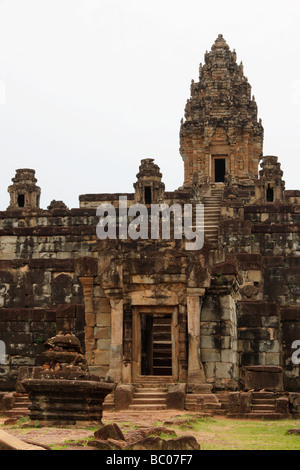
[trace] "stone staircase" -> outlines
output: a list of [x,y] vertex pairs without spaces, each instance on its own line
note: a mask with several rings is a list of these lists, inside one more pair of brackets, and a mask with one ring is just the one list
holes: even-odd
[[252,392],[252,414],[255,415],[255,418],[277,418],[276,409],[276,399],[273,392]]
[[12,408],[5,410],[0,412],[0,414],[5,416],[8,418],[16,419],[29,416],[30,411],[29,409],[29,405],[32,405],[27,393],[21,393],[15,392],[11,394],[14,399],[14,403],[12,407]]
[[255,419],[259,420],[261,419],[272,420],[285,419],[291,416],[289,411],[287,395],[283,394],[279,394],[271,391],[260,390],[262,391],[254,391],[250,392],[250,408],[246,401],[241,408],[236,401],[237,407],[234,403],[229,404],[229,409],[227,415],[229,418],[240,419]]
[[217,391],[216,394],[221,405],[222,410],[224,410],[225,414],[228,412],[229,404],[229,392],[227,391]]
[[102,407],[103,405],[103,411],[110,411],[114,410],[115,406],[114,401],[114,390],[113,392],[109,394],[105,397]]
[[166,410],[167,408],[167,386],[172,383],[172,376],[140,376],[137,381],[132,403],[129,407],[129,410],[149,411]]
[[217,395],[213,393],[203,393],[199,394],[189,393],[186,396],[185,405],[185,409],[189,411],[199,411],[206,415],[225,415],[225,411],[222,407],[222,403],[219,400]]
[[204,196],[203,200],[204,206],[204,235],[208,242],[216,245],[218,241],[218,231],[221,205],[223,194],[223,188],[218,189],[211,189],[211,196]]

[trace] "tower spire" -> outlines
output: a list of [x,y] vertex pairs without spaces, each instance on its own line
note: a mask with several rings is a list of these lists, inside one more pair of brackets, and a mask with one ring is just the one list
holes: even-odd
[[222,34],[219,34],[210,51],[205,53],[205,63],[199,69],[199,82],[192,83],[191,90],[191,96],[186,105],[185,112],[185,119],[181,125],[180,136],[180,152],[185,163],[185,178],[184,185],[191,185],[197,173],[199,182],[204,181],[215,182],[213,158],[223,155],[225,160],[225,173],[239,179],[244,178],[258,178],[258,163],[262,156],[263,142],[263,128],[257,116],[257,105],[252,96],[250,84],[244,75],[243,68],[237,64],[237,56],[235,50],[231,51]]

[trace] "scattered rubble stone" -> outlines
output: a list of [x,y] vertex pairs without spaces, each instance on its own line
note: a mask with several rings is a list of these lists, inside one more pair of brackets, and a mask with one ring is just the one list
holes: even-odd
[[125,438],[121,430],[118,425],[115,422],[114,424],[110,424],[106,425],[95,432],[94,435],[97,440],[105,440],[110,439],[121,440],[125,440]]

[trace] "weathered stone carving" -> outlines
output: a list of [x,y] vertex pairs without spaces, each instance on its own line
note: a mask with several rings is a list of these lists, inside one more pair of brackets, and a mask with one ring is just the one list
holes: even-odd
[[8,191],[10,194],[10,205],[8,209],[14,209],[18,208],[27,209],[38,209],[40,206],[40,196],[41,192],[40,188],[36,185],[37,181],[35,177],[35,170],[27,169],[20,169],[16,171],[16,176],[12,179],[13,183],[8,189]]
[[39,379],[33,378],[25,379],[21,383],[27,392],[32,403],[30,407],[30,417],[32,421],[38,420],[41,426],[55,425],[53,426],[61,426],[81,424],[101,424],[103,402],[106,396],[111,393],[115,386],[89,373],[86,361],[82,353],[80,342],[74,335],[68,334],[64,335],[58,335],[46,341],[45,345],[47,349],[44,354],[49,361],[42,366]]
[[[170,387],[168,403],[178,400],[177,405],[196,409],[223,412],[215,393],[247,393],[246,366],[283,367],[282,388],[291,394],[290,403],[297,415],[300,386],[299,365],[293,361],[293,342],[300,339],[300,190],[286,190],[278,157],[263,155],[263,129],[243,66],[220,34],[199,69],[199,82],[193,82],[180,131],[180,150],[184,163],[184,183],[178,190],[166,191],[159,167],[152,158],[142,159],[132,193],[80,195],[80,208],[68,209],[62,201],[52,201],[46,210],[39,208],[39,193],[33,170],[18,170],[10,188],[11,202],[9,210],[0,212],[0,338],[6,345],[6,362],[0,365],[0,390],[15,389],[19,366],[33,367],[44,363],[43,342],[58,330],[74,334],[81,340],[90,373],[110,379],[119,385],[112,403],[123,408],[134,405],[135,387],[148,384],[159,388],[159,395],[167,394],[162,385]],[[185,249],[185,240],[175,238],[171,228],[170,238],[134,239],[117,235],[116,239],[98,240],[96,229],[99,220],[95,209],[102,203],[111,204],[116,214],[116,226],[120,218],[119,195],[125,195],[129,206],[135,203],[147,204],[147,211],[152,203],[193,205],[193,229],[196,225],[197,204],[204,203],[204,248],[190,252]],[[248,395],[235,396],[239,408],[248,408]],[[62,359],[56,362],[57,375],[66,367]],[[276,406],[282,410],[287,404],[282,399]],[[54,351],[48,351],[48,359],[55,360]],[[179,385],[172,392],[172,384]]]

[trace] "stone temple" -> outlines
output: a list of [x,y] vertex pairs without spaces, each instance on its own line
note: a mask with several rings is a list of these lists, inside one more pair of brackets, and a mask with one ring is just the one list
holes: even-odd
[[[0,216],[0,340],[6,344],[5,362],[0,365],[0,390],[5,391],[15,390],[20,367],[30,369],[43,364],[44,342],[58,332],[75,334],[80,340],[92,374],[107,378],[117,384],[111,407],[135,409],[168,407],[222,411],[250,414],[267,412],[280,415],[300,412],[300,381],[295,342],[300,340],[300,190],[286,190],[280,163],[276,156],[263,156],[264,129],[242,63],[238,64],[236,51],[232,51],[220,34],[199,69],[199,81],[193,82],[180,129],[180,151],[184,164],[183,185],[175,191],[166,191],[160,169],[152,158],[142,160],[131,193],[80,195],[80,208],[70,209],[61,201],[52,201],[47,210],[40,208],[40,192],[33,169],[18,169],[9,189],[10,205]],[[95,231],[99,221],[96,211],[101,204],[110,204],[120,217],[119,196],[126,197],[128,205],[141,204],[149,208],[151,204],[204,205],[204,246],[198,250],[187,250],[185,238],[165,237],[136,239],[121,236],[100,240]]]

